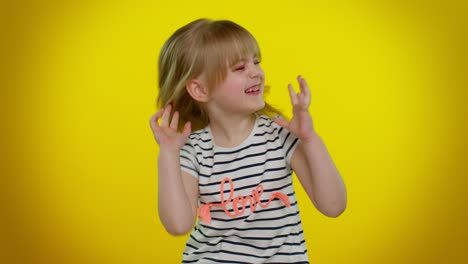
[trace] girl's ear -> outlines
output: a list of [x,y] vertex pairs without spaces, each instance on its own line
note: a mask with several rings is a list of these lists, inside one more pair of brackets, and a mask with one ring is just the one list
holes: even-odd
[[200,80],[196,79],[191,79],[186,86],[186,90],[195,101],[204,103],[209,101],[209,92],[206,86],[204,86],[202,82]]

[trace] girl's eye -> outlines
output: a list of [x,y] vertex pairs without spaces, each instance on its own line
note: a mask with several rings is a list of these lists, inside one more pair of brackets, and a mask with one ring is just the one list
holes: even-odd
[[243,65],[239,66],[238,65],[235,69],[235,71],[240,71],[245,69],[245,66]]
[[256,65],[259,65],[261,63],[259,62],[261,61],[258,60],[254,61],[255,66]]

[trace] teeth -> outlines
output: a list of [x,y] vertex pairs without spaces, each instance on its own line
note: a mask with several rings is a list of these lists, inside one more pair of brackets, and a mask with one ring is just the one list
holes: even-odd
[[259,88],[255,87],[254,88],[250,88],[246,90],[246,93],[256,92],[259,91]]

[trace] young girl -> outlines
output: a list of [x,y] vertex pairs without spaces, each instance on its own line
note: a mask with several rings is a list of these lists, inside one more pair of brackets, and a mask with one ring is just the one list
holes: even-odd
[[315,130],[308,110],[310,103],[310,92],[305,80],[299,76],[300,93],[295,93],[291,85],[288,86],[293,110],[293,117],[289,122],[278,117],[272,118],[268,117],[280,113],[264,101],[264,74],[260,64],[260,50],[254,37],[244,28],[230,21],[215,21],[200,19],[181,27],[165,43],[161,51],[159,61],[159,92],[158,103],[163,107],[149,119],[152,130],[160,149],[158,160],[158,208],[161,221],[169,233],[176,235],[185,234],[192,230],[183,255],[183,263],[308,263],[308,256],[291,175],[294,170],[311,201],[320,212],[329,217],[337,217],[345,210],[347,198],[345,186],[323,142]]

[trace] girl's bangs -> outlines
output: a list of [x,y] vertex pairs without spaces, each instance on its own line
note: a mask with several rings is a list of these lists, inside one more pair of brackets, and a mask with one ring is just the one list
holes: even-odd
[[207,73],[208,73],[206,77],[210,87],[216,86],[223,82],[230,67],[242,60],[254,57],[260,60],[261,56],[259,48],[257,43],[253,36],[247,31],[244,28],[229,28],[212,37],[211,45],[207,45],[205,51],[205,68]]
[[253,57],[260,59],[260,52],[257,43],[253,37],[247,32],[244,32],[247,34],[240,34],[237,36],[233,36],[233,37],[229,44],[224,47],[225,51],[225,58],[227,62],[228,67],[233,65],[239,62],[239,61]]

